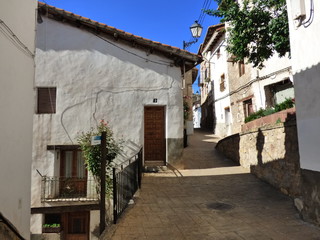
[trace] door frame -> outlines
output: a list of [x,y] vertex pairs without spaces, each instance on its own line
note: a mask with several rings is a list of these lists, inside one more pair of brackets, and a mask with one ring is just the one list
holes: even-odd
[[[67,212],[62,214],[62,220],[63,232],[63,236],[65,240],[74,240],[80,238],[78,237],[84,238],[87,240],[89,239],[90,227],[90,211],[81,211],[79,212]],[[85,233],[83,234],[76,234],[68,233],[69,231],[70,222],[74,216],[71,215],[79,215],[85,218]]]
[[[143,159],[143,165],[146,166],[166,166],[167,164],[167,142],[166,135],[167,131],[166,127],[167,117],[167,109],[166,105],[144,105],[143,118],[143,139],[144,147],[143,152],[144,150]],[[157,161],[151,162],[153,161],[146,162],[145,157],[145,151],[146,147],[145,138],[145,131],[146,133],[145,126],[146,126],[145,117],[146,108],[162,108],[163,110],[163,161]]]

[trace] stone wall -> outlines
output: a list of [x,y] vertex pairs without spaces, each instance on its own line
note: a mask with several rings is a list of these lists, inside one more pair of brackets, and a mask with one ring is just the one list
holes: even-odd
[[299,154],[297,136],[297,131],[295,118],[286,120],[284,123],[271,124],[258,128],[251,129],[245,132],[233,135],[219,141],[216,147],[217,149],[228,157],[246,168],[250,168],[252,173],[261,179],[269,183],[280,190],[284,193],[292,196],[296,196],[300,195],[300,191],[301,177],[299,161]]
[[301,169],[301,173],[302,177],[301,182],[301,197],[295,200],[295,204],[304,220],[320,226],[320,172],[316,171]]

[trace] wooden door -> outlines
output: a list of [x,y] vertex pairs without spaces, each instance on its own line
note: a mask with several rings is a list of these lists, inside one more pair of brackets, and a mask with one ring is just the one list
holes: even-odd
[[89,240],[89,220],[90,222],[89,216],[89,212],[71,212],[69,213],[65,213],[63,216],[63,223],[64,239],[67,240]]
[[144,157],[146,166],[162,166],[166,165],[166,157],[165,134],[165,111],[164,107],[152,106],[148,107],[145,107],[144,116]]
[[84,160],[82,156],[82,152],[79,150],[66,150],[61,152],[60,171],[60,196],[65,198],[82,197],[86,196],[87,184],[87,172],[85,166]]

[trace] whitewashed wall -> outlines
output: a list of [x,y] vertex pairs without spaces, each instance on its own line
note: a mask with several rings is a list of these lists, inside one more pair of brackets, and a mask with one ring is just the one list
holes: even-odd
[[[210,61],[211,69],[211,79],[214,85],[213,91],[214,89],[215,113],[216,122],[215,133],[219,136],[226,136],[230,133],[231,129],[231,125],[227,125],[226,120],[225,108],[230,108],[230,104],[229,87],[229,75],[227,66],[227,53],[226,48],[224,43],[224,39],[220,39],[216,45],[220,47],[220,56],[218,59],[217,53],[218,47],[216,47],[212,53],[212,56]],[[222,74],[226,75],[225,76],[225,87],[224,91],[220,92],[220,79]],[[229,120],[230,124],[232,123],[231,111],[229,115]]]
[[[144,136],[143,123],[144,106],[152,105],[165,106],[166,110],[166,138],[183,142],[182,85],[180,68],[170,66],[171,60],[129,47],[118,42],[109,43],[84,30],[44,18],[44,22],[38,25],[37,33],[36,66],[36,87],[57,87],[57,108],[55,114],[34,114],[33,176],[32,193],[32,206],[40,206],[40,177],[36,172],[36,168],[44,175],[52,176],[58,174],[57,167],[57,160],[52,152],[46,150],[47,145],[77,144],[76,138],[80,132],[87,131],[92,127],[96,126],[101,119],[107,120],[114,132],[116,138],[129,139],[143,146]],[[125,51],[112,45],[114,44],[122,47]],[[157,103],[153,103],[153,98],[157,98]],[[146,60],[135,55],[143,56]],[[128,54],[128,50],[134,54]]]
[[[319,162],[320,150],[319,146],[320,138],[320,129],[319,125],[320,121],[320,64],[320,30],[320,1],[313,1],[314,5],[314,14],[312,22],[309,26],[303,26],[297,27],[297,22],[293,20],[293,11],[291,1],[287,1],[290,31],[290,39],[292,60],[293,72],[293,76],[295,84],[295,91],[297,115],[298,137],[299,142],[300,160],[301,168],[316,171],[320,171],[320,160]],[[310,15],[310,1],[304,1],[306,12],[306,20],[308,20]]]
[[277,53],[269,59],[264,62],[264,68],[260,69],[255,68],[252,72],[252,79],[256,79],[254,78],[259,77],[271,76],[267,78],[257,82],[253,83],[252,88],[256,99],[255,103],[256,111],[262,108],[263,110],[266,106],[266,96],[264,87],[275,83],[280,82],[286,79],[292,79],[292,75],[291,70],[287,70],[283,71],[282,70],[287,68],[291,66],[291,60],[286,56],[280,58]]
[[[34,71],[34,60],[32,56],[23,52],[19,47],[11,41],[12,35],[4,36],[4,32],[8,33],[1,24],[0,39],[0,107],[1,111],[0,126],[1,131],[0,138],[0,213],[13,224],[24,238],[30,239],[30,197],[31,179],[30,175],[31,167],[32,145],[32,118],[34,102],[33,93]],[[35,18],[36,0],[19,1],[21,0],[0,1],[0,18],[12,31],[29,50],[34,54],[35,28]]]
[[193,127],[196,128],[201,128],[201,124],[200,126],[201,120],[201,108],[200,104],[196,104],[198,105],[194,105],[193,108]]

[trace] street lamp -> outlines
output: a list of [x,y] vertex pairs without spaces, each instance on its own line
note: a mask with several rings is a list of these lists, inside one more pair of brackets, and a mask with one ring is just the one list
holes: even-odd
[[201,25],[197,22],[199,21],[195,21],[195,23],[191,25],[190,30],[193,38],[195,38],[195,40],[193,41],[187,42],[183,41],[183,49],[187,49],[185,48],[197,42],[199,37],[201,36],[202,30],[203,29]]

